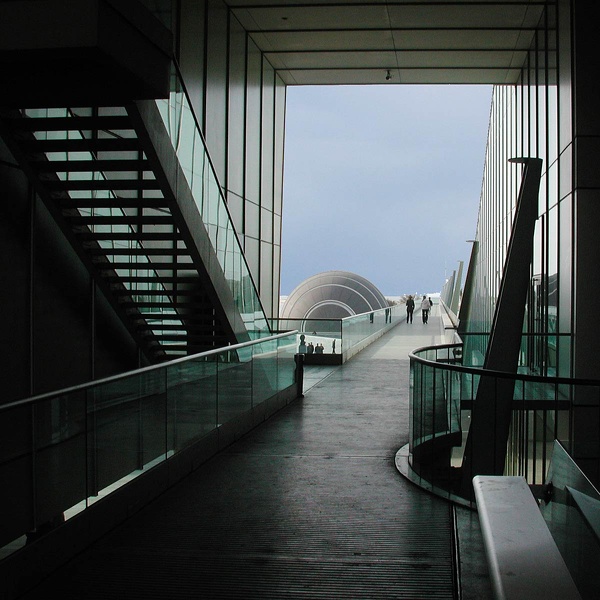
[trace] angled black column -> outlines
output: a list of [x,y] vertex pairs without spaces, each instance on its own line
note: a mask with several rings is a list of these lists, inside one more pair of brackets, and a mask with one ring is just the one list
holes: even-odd
[[[491,333],[484,362],[484,369],[513,373],[517,371],[527,296],[530,280],[530,266],[532,261],[535,224],[538,214],[538,197],[541,174],[542,160],[537,158],[514,158],[510,162],[525,164],[502,280],[496,304]],[[472,477],[479,474],[503,475],[511,417],[514,388],[514,379],[501,379],[482,376],[473,405],[470,428],[466,444],[462,470],[462,490],[468,497],[472,495]]]
[[466,276],[458,317],[459,322],[458,329],[458,334],[461,335],[466,332],[466,326],[469,319],[475,279],[476,264],[478,255],[479,243],[477,240],[472,240],[473,244]]

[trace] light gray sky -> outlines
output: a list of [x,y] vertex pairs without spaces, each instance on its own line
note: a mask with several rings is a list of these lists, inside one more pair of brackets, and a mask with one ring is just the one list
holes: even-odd
[[471,247],[466,241],[475,237],[492,91],[491,86],[382,86],[351,86],[287,87],[287,97],[282,244],[282,295],[287,295],[307,277],[329,270],[351,271],[372,281],[384,295],[395,296],[405,293],[440,291],[445,280],[463,259],[465,275]]

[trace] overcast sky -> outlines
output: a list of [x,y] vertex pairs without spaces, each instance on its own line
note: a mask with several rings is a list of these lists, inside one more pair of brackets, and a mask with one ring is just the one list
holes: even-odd
[[372,281],[383,294],[391,296],[417,292],[433,293],[439,291],[460,260],[464,261],[463,281],[472,245],[465,241],[475,237],[492,91],[491,86],[382,86],[287,87],[287,97],[282,244],[282,295],[287,295],[307,277],[329,270],[351,271]]

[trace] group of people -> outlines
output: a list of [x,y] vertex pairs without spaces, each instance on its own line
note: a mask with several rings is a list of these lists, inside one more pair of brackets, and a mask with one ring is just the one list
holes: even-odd
[[[317,343],[315,346],[312,341],[306,344],[305,340],[305,336],[303,333],[300,337],[299,353],[304,354],[308,353],[309,354],[324,354],[324,347],[322,343]],[[335,354],[335,340],[333,343],[333,351]]]
[[[422,320],[424,324],[427,324],[428,322],[429,313],[433,305],[432,299],[424,294],[420,305],[422,316]],[[407,323],[413,323],[413,314],[415,307],[415,302],[413,296],[409,295],[406,302],[407,318]]]
[[315,344],[314,346],[312,342],[309,342],[307,346],[307,353],[310,354],[314,353],[318,354],[322,354],[324,352],[324,348],[323,344],[319,343]]

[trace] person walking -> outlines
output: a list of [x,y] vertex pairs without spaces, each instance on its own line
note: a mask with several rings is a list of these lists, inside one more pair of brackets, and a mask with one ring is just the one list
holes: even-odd
[[426,295],[423,295],[423,298],[421,303],[422,319],[423,323],[426,324],[428,323],[428,319],[429,311],[431,307],[431,303],[429,299],[428,299]]
[[413,321],[413,314],[415,306],[415,303],[413,298],[410,294],[406,302],[407,318],[407,323],[412,323]]

